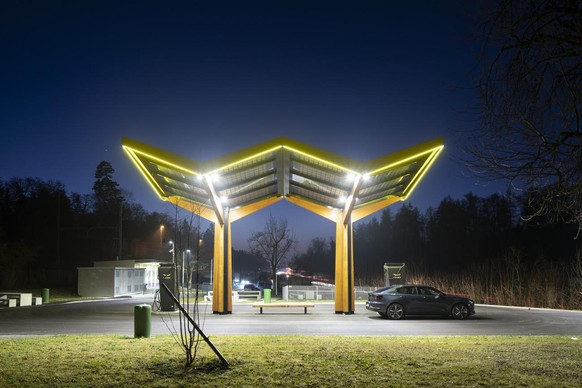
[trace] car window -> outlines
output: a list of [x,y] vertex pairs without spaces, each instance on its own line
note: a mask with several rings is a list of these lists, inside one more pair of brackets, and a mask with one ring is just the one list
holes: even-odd
[[420,294],[425,295],[431,295],[431,294],[427,289],[423,287],[419,287]]
[[438,290],[428,287],[419,287],[419,289],[423,295],[431,295],[436,296],[440,295],[440,292]]
[[416,294],[416,287],[402,287],[398,289],[397,288],[397,292],[401,294]]

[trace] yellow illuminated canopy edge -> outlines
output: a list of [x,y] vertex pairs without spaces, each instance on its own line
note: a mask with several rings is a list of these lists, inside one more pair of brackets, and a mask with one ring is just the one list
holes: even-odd
[[[274,198],[298,199],[294,203],[314,209],[333,209],[341,211],[347,207],[362,215],[367,213],[366,208],[379,210],[380,206],[408,198],[435,161],[443,148],[443,140],[438,138],[364,163],[286,138],[278,138],[240,150],[206,162],[195,161],[128,138],[123,138],[122,145],[131,160],[160,198],[177,204],[191,211],[195,208],[215,209],[220,208],[262,207],[261,202],[272,203]],[[346,200],[351,200],[352,204],[346,204]],[[354,187],[355,180],[360,183]],[[208,215],[213,212],[201,212]]]

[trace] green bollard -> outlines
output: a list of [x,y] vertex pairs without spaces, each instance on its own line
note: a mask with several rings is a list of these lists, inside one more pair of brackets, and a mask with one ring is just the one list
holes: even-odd
[[43,288],[42,291],[42,303],[45,304],[49,303],[49,289],[47,288]]
[[136,305],[134,309],[134,337],[137,338],[143,337],[148,339],[151,335],[151,306],[148,304],[143,304],[139,305]]
[[265,289],[263,290],[264,298],[264,303],[271,303],[271,289]]

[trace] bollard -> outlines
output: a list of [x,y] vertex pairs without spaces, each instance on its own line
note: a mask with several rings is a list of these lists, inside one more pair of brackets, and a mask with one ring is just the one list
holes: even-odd
[[43,288],[42,291],[42,303],[45,304],[49,303],[49,289],[47,288]]
[[134,337],[137,338],[143,337],[148,339],[151,335],[151,306],[148,304],[143,304],[139,305],[136,305],[134,309]]
[[271,303],[271,289],[265,289],[263,290],[264,298],[264,303]]

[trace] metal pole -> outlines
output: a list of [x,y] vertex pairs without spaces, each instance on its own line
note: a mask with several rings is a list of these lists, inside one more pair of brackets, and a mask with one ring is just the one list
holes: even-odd
[[123,202],[120,203],[119,220],[119,239],[118,256],[117,260],[122,260],[122,226],[123,206]]
[[169,289],[166,284],[162,283],[162,285],[176,304],[181,312],[183,313],[190,323],[194,326],[195,330],[199,333],[204,340],[211,348],[214,352],[219,358],[224,366],[229,366],[228,362],[220,352],[213,344],[207,336],[203,332],[193,319],[190,316],[186,310],[182,306],[177,298],[173,294]]

